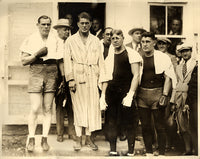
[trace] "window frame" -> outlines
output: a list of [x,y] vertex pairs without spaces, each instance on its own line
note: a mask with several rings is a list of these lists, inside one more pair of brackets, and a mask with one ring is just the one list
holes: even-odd
[[[179,38],[184,39],[185,37],[184,33],[184,29],[183,25],[185,17],[184,16],[185,7],[187,3],[185,2],[165,2],[161,1],[163,2],[148,2],[149,14],[149,31],[150,29],[150,18],[151,20],[150,7],[153,6],[160,6],[165,7],[165,34],[156,34],[155,33],[156,37],[160,37],[175,38]],[[171,7],[182,7],[182,35],[169,35],[168,32],[168,8],[166,8],[170,6]]]

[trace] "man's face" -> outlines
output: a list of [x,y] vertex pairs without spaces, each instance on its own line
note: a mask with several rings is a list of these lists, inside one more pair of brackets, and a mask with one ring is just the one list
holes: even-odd
[[73,21],[72,15],[71,14],[68,14],[64,17],[67,18],[69,20],[69,24],[72,25]]
[[167,52],[168,48],[168,44],[162,41],[158,41],[157,44],[158,50],[159,50],[164,53],[165,52]]
[[92,25],[93,30],[96,32],[100,29],[100,22],[97,20],[93,20]]
[[114,48],[116,48],[116,49],[121,47],[123,45],[123,41],[124,39],[121,35],[113,34],[113,36],[111,38],[111,42]]
[[104,36],[104,44],[106,44],[110,45],[111,43],[111,37],[110,32],[111,34],[112,29],[106,29],[103,36]]
[[139,44],[137,43],[140,43],[141,39],[141,34],[142,32],[138,30],[139,31],[135,31],[132,35],[132,39],[135,43]]
[[177,50],[177,48],[178,44],[176,47],[176,52],[175,52],[177,57],[180,58],[182,57],[181,52]]
[[192,57],[191,56],[192,53],[191,49],[185,49],[181,51],[182,58],[187,61],[188,60]]
[[44,18],[40,19],[40,21],[41,22],[37,23],[38,29],[39,27],[39,31],[41,35],[41,36],[46,37],[48,36],[51,26],[51,22],[50,19],[42,19]]
[[179,32],[181,25],[180,21],[178,20],[173,20],[172,23],[172,29],[173,33],[175,33]]
[[80,18],[80,20],[77,24],[79,28],[79,31],[83,33],[88,33],[90,29],[91,25],[91,23],[88,19],[82,18]]
[[57,29],[58,35],[61,39],[65,40],[69,37],[70,31],[71,30],[67,27],[60,27],[58,28]]
[[141,42],[142,48],[144,52],[150,52],[154,50],[155,43],[155,39],[154,41],[151,37],[142,37]]

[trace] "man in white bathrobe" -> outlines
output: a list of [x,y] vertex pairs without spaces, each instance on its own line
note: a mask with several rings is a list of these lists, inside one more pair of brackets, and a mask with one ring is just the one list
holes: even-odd
[[92,132],[101,129],[101,113],[99,103],[99,94],[98,85],[100,81],[101,77],[101,72],[103,71],[104,67],[103,53],[101,48],[101,44],[98,38],[91,34],[89,30],[91,26],[91,18],[89,14],[83,11],[78,17],[78,22],[77,24],[79,28],[78,32],[67,39],[65,47],[64,60],[64,65],[66,81],[69,81],[69,87],[73,105],[74,117],[74,122],[76,134],[76,142],[74,146],[74,150],[77,151],[81,149],[82,128],[85,128],[86,140],[85,144],[93,150],[97,150],[98,148],[90,138]]

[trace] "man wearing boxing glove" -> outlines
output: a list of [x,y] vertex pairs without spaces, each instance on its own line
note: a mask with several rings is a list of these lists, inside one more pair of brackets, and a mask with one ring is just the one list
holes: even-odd
[[52,111],[52,105],[56,89],[57,69],[56,61],[57,57],[56,52],[56,39],[54,34],[50,32],[51,24],[51,18],[45,15],[39,17],[37,23],[38,31],[32,34],[27,38],[25,39],[20,48],[21,54],[21,60],[23,65],[30,65],[29,72],[30,76],[28,86],[28,92],[30,96],[31,111],[30,112],[28,122],[28,132],[29,130],[28,143],[27,148],[28,152],[33,152],[35,144],[35,132],[37,124],[37,118],[39,114],[39,110],[42,103],[43,113],[43,128],[41,144],[43,151],[49,151],[49,146],[47,142],[47,138],[51,123]]
[[111,41],[112,45],[109,51],[108,56],[105,61],[106,65],[106,73],[107,71],[106,80],[108,81],[103,83],[102,95],[100,99],[100,105],[101,109],[106,109],[105,114],[105,133],[106,137],[109,142],[110,146],[110,150],[109,155],[112,156],[118,156],[119,154],[117,151],[116,145],[117,141],[117,137],[119,134],[120,127],[123,126],[126,133],[128,144],[128,151],[123,153],[123,155],[130,156],[134,156],[135,137],[137,124],[138,120],[137,119],[137,112],[135,104],[134,95],[139,83],[140,77],[140,69],[142,62],[142,57],[135,51],[129,48],[126,48],[123,43],[124,39],[123,32],[120,30],[113,30],[111,33]]
[[165,149],[166,140],[165,127],[165,118],[164,120],[165,112],[165,108],[167,104],[167,97],[169,92],[171,88],[171,81],[174,88],[176,84],[176,78],[173,67],[172,63],[168,55],[165,54],[160,51],[153,49],[156,44],[156,39],[154,34],[150,32],[146,32],[142,34],[141,43],[144,53],[142,56],[144,65],[143,66],[143,72],[140,85],[137,96],[137,101],[142,128],[142,133],[146,150],[146,156],[153,156],[152,144],[153,144],[152,138],[153,134],[151,123],[151,116],[153,115],[155,126],[156,131],[158,136],[158,146],[159,154],[156,152],[154,155],[164,155]]

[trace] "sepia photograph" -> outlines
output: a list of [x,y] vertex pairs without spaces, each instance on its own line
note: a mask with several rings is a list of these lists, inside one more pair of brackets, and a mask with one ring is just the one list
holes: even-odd
[[0,121],[0,159],[14,159],[29,158],[33,159],[98,158],[140,158],[144,159],[155,158],[196,159],[200,158],[199,119],[200,113],[198,99],[198,92],[199,88],[198,79],[199,74],[198,65],[200,45],[200,1],[196,0],[0,0],[0,93],[0,104],[1,108]]

